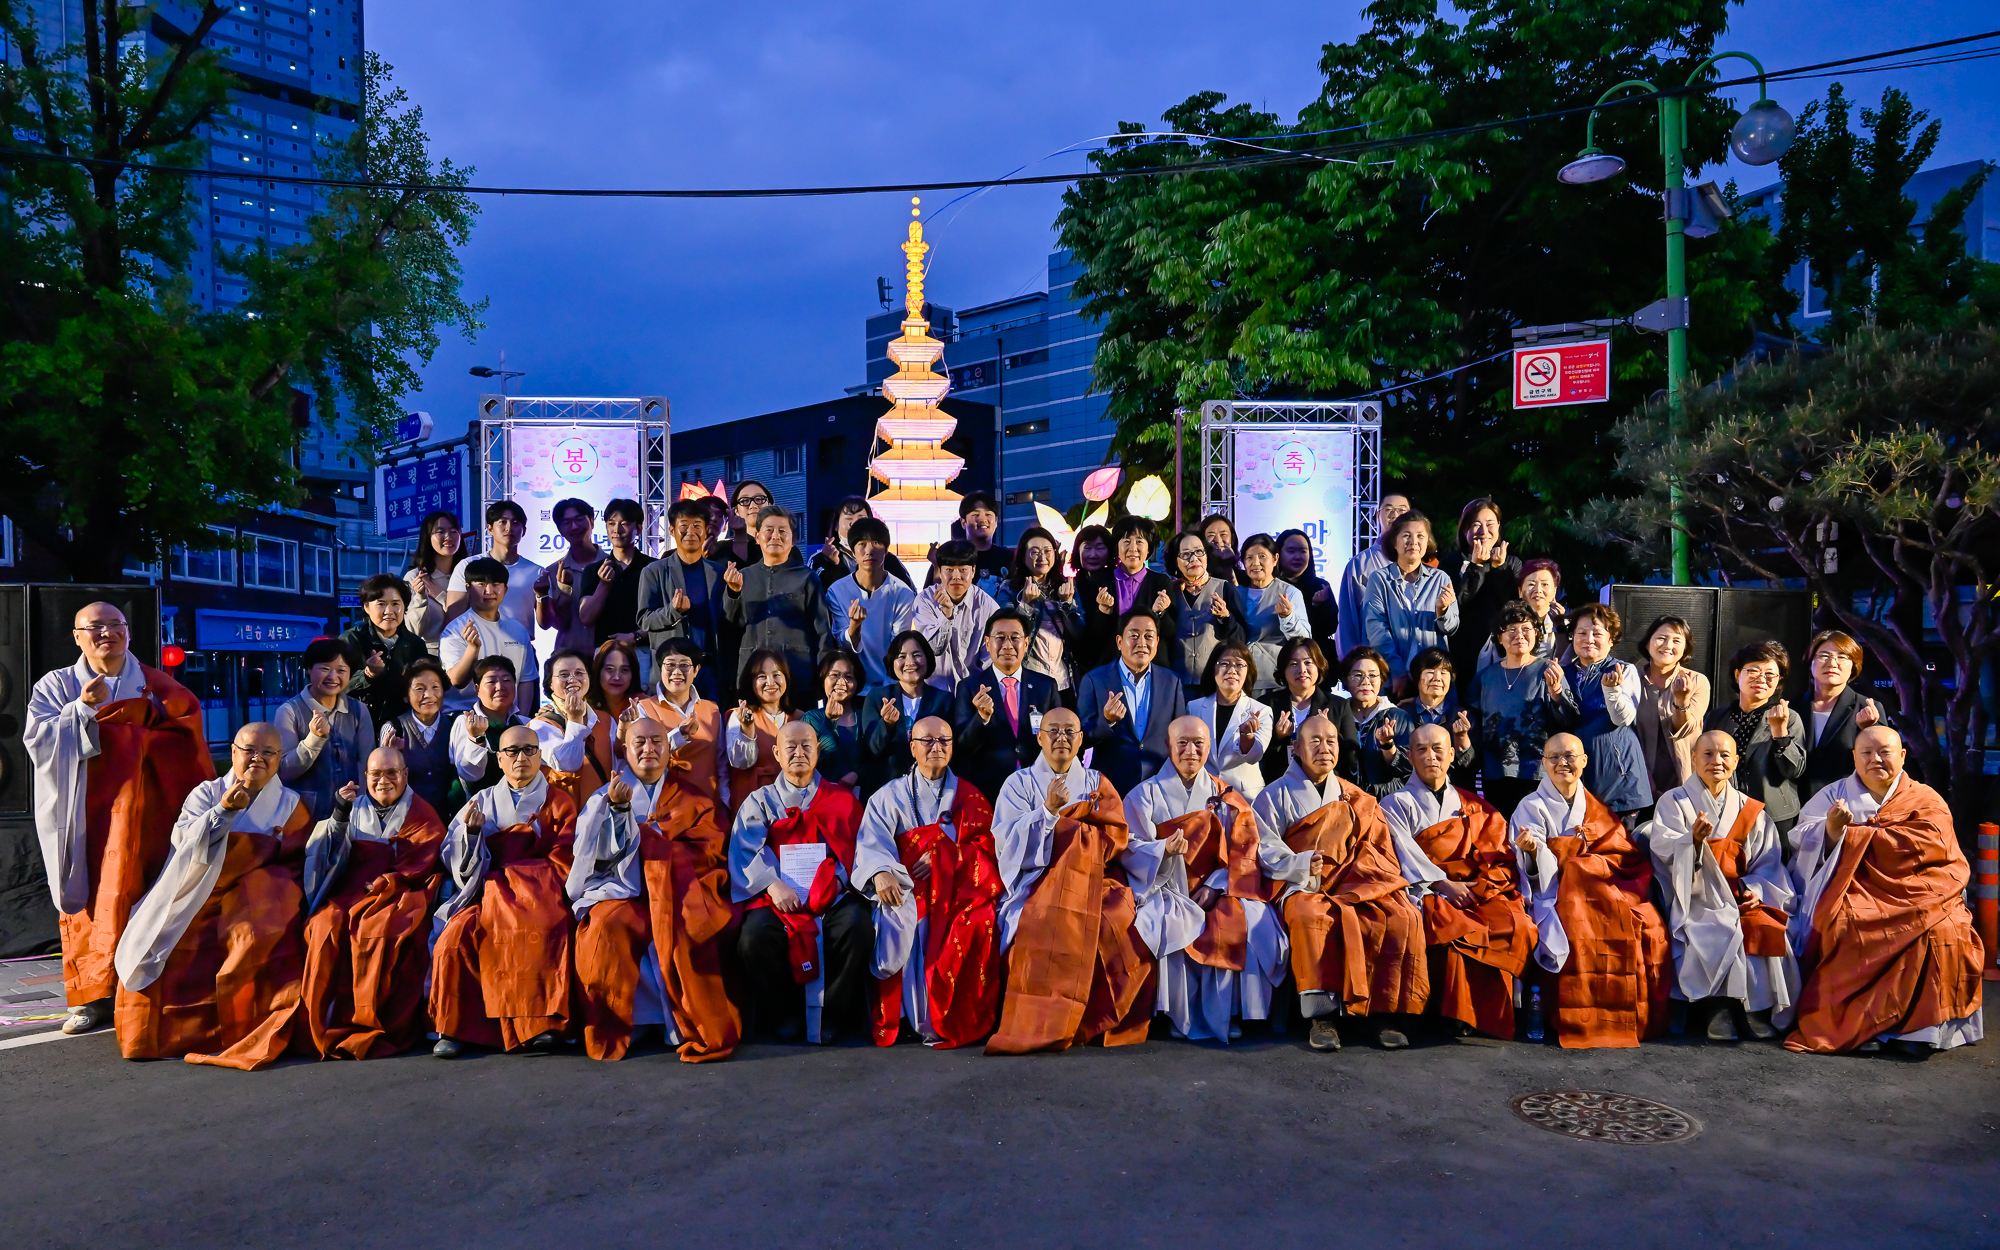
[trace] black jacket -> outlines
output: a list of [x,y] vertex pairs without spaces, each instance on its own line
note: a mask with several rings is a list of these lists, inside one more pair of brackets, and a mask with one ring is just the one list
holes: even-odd
[[[991,801],[997,800],[1000,788],[1011,773],[1029,767],[1039,758],[1040,750],[1032,713],[1046,713],[1059,706],[1054,679],[1024,668],[1016,674],[1020,682],[1018,727],[1009,729],[999,677],[990,666],[978,670],[957,684],[952,720],[957,739],[951,765],[953,772],[979,789]],[[982,687],[991,690],[995,710],[991,722],[982,722],[972,702]]]
[[[1336,774],[1353,783],[1360,784],[1360,745],[1354,717],[1348,700],[1320,690],[1313,693],[1312,710],[1328,714],[1333,719],[1340,741],[1339,757],[1335,767]],[[1287,688],[1281,686],[1269,692],[1262,700],[1268,708],[1273,733],[1260,765],[1267,784],[1283,776],[1291,764],[1295,724],[1281,737],[1276,731],[1282,716],[1292,710],[1291,694]]]
[[1794,711],[1805,718],[1809,748],[1804,778],[1799,782],[1801,801],[1807,801],[1821,789],[1848,776],[1854,771],[1853,750],[1859,731],[1854,721],[1868,698],[1850,684],[1834,702],[1823,732],[1816,743],[1811,741],[1811,723],[1812,711],[1810,698],[1801,700]]
[[1453,550],[1440,553],[1438,566],[1452,578],[1458,602],[1460,626],[1448,643],[1455,671],[1455,685],[1468,689],[1477,669],[1477,659],[1482,648],[1491,638],[1495,621],[1504,605],[1517,597],[1521,563],[1519,558],[1510,554],[1501,567],[1472,563],[1463,551]]
[[[392,640],[385,642],[372,623],[365,619],[340,635],[340,640],[348,649],[353,667],[351,680],[345,692],[368,708],[373,723],[379,728],[409,709],[404,694],[402,676],[405,666],[430,655],[425,639],[405,626],[400,626]],[[381,652],[386,666],[379,676],[370,677],[365,668],[372,652]]]
[[[954,723],[953,692],[925,683],[919,697],[919,705],[914,716],[902,714],[901,701],[903,694],[901,686],[893,682],[868,689],[860,700],[858,728],[862,759],[860,768],[864,799],[880,786],[911,771],[914,765],[910,741],[912,729],[917,721],[933,716]],[[899,716],[892,725],[881,718],[881,705],[884,699],[896,700]]]
[[[1117,660],[1118,613],[1114,565],[1108,568],[1081,574],[1076,578],[1076,601],[1084,622],[1077,671],[1084,674]],[[1165,592],[1169,600],[1167,608],[1157,616],[1160,637],[1158,659],[1163,662],[1170,660],[1179,631],[1179,599],[1176,593],[1177,580],[1148,567],[1143,573],[1139,590],[1133,601],[1133,610],[1151,610],[1158,593]],[[1109,590],[1114,606],[1108,613],[1098,605],[1099,590]]]

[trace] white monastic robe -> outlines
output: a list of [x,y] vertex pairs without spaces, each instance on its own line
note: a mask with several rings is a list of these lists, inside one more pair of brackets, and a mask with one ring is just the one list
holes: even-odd
[[[1795,953],[1806,950],[1821,896],[1834,875],[1840,860],[1841,841],[1827,841],[1827,815],[1836,801],[1844,800],[1855,825],[1869,823],[1896,792],[1905,775],[1900,773],[1879,801],[1853,773],[1822,789],[1806,803],[1790,835],[1798,848],[1790,869],[1798,892],[1790,927],[1791,946]],[[1877,1040],[1902,1040],[1928,1044],[1942,1050],[1983,1040],[1983,1013],[1976,1010],[1969,1015],[1903,1035],[1885,1035]],[[1782,1019],[1774,1012],[1774,1023],[1790,1024],[1790,1008]]]
[[274,777],[238,812],[223,807],[222,798],[236,782],[232,774],[201,783],[190,793],[174,826],[170,858],[158,879],[132,913],[116,947],[115,965],[121,985],[132,991],[143,991],[154,983],[195,917],[206,905],[221,875],[231,832],[266,835],[283,829],[302,800]]
[[[1153,939],[1147,932],[1149,906],[1158,910],[1153,924],[1163,936],[1154,949],[1160,960],[1157,1011],[1166,1013],[1175,1030],[1189,1039],[1228,1041],[1231,1017],[1268,1020],[1273,993],[1286,976],[1290,945],[1281,916],[1268,904],[1258,899],[1239,899],[1249,928],[1244,971],[1206,966],[1188,958],[1184,949],[1202,933],[1207,915],[1188,895],[1190,887],[1182,857],[1166,858],[1151,895],[1140,900],[1139,925],[1151,946]],[[1225,827],[1234,812],[1223,803],[1216,779],[1204,768],[1189,785],[1170,767],[1141,783],[1124,800],[1131,842],[1158,845],[1158,825],[1218,806]],[[1229,886],[1227,867],[1220,867],[1199,884],[1226,892]]]
[[[644,891],[639,822],[652,814],[661,788],[667,783],[668,772],[649,784],[621,765],[618,771],[632,791],[626,810],[613,809],[608,798],[609,784],[596,790],[578,819],[573,863],[565,885],[573,913],[580,922],[597,902],[640,898]],[[679,1046],[685,1039],[673,1018],[664,983],[657,944],[653,944],[642,958],[632,1020],[632,1026],[661,1025],[668,1045]]]
[[[877,790],[868,800],[858,834],[855,855],[855,882],[874,907],[875,951],[871,972],[879,981],[903,973],[901,996],[904,1017],[927,1044],[939,1039],[931,1026],[924,956],[931,918],[918,916],[914,880],[901,860],[896,838],[903,833],[935,823],[956,842],[957,829],[950,817],[960,781],[948,770],[935,782],[914,770]],[[904,892],[900,905],[887,908],[877,896],[873,878],[881,871],[888,871]]]
[[[1570,941],[1558,914],[1560,877],[1558,861],[1547,844],[1551,837],[1573,835],[1586,820],[1586,789],[1579,782],[1574,797],[1566,800],[1548,777],[1544,776],[1535,791],[1521,801],[1510,821],[1510,835],[1515,845],[1519,881],[1523,897],[1538,933],[1536,960],[1550,973],[1560,973],[1569,960]],[[1530,858],[1519,846],[1521,833],[1532,833],[1541,841],[1537,853]]]
[[[1746,795],[1726,784],[1719,798],[1711,796],[1701,779],[1693,778],[1659,797],[1647,840],[1665,907],[1676,975],[1669,993],[1688,1002],[1716,996],[1740,999],[1748,1011],[1789,1010],[1796,1000],[1800,982],[1796,960],[1789,951],[1783,956],[1752,956],[1746,952],[1740,908],[1730,884],[1714,855],[1696,846],[1692,831],[1696,815],[1706,815],[1713,824],[1710,841],[1727,838],[1741,816]],[[1788,912],[1795,893],[1784,865],[1782,839],[1767,812],[1760,812],[1744,839],[1739,879],[1761,902],[1782,914]]]
[[100,753],[98,709],[146,694],[146,679],[140,660],[127,653],[120,673],[106,677],[108,689],[105,700],[96,706],[81,702],[82,690],[99,675],[82,656],[70,668],[54,670],[37,679],[30,699],[23,741],[32,761],[35,823],[56,910],[70,915],[87,909],[91,887],[86,848],[86,805],[89,760]]
[[[1029,768],[1009,775],[994,804],[993,833],[1000,872],[1008,888],[999,908],[1002,950],[1010,949],[1029,897],[1051,864],[1057,817],[1046,809],[1047,792],[1056,775],[1044,755]],[[1134,898],[1142,898],[1152,889],[1161,858],[1156,849],[1123,859]],[[1064,776],[1072,803],[1092,798],[1097,792],[1101,774],[1073,760]],[[1143,932],[1145,925],[1142,906],[1138,926]]]

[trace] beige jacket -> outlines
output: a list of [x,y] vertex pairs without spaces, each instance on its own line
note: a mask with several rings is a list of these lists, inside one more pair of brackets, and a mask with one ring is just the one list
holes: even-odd
[[1656,686],[1642,675],[1637,718],[1634,728],[1641,741],[1650,777],[1659,780],[1663,771],[1658,765],[1659,753],[1665,749],[1672,752],[1677,774],[1676,784],[1685,784],[1691,776],[1691,753],[1694,742],[1700,736],[1704,719],[1710,707],[1711,687],[1708,678],[1692,668],[1685,668],[1694,680],[1694,691],[1685,722],[1679,732],[1673,729],[1675,711],[1674,697],[1670,689]]

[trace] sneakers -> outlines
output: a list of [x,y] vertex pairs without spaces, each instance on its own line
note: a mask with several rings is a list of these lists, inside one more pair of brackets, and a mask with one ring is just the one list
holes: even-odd
[[1308,1044],[1311,1049],[1322,1052],[1336,1052],[1342,1048],[1342,1042],[1333,1015],[1312,1018],[1308,1040]]
[[1409,1048],[1410,1044],[1408,1037],[1402,1031],[1387,1027],[1382,1027],[1377,1034],[1377,1043],[1380,1048],[1386,1050],[1397,1050]]
[[1771,1008],[1760,1011],[1746,1013],[1746,1024],[1752,1037],[1761,1041],[1773,1040],[1779,1036],[1779,1031],[1771,1022]]
[[1739,1035],[1735,1025],[1732,1010],[1727,1003],[1717,1003],[1710,1013],[1705,1032],[1706,1039],[1713,1042],[1735,1042],[1739,1040]]
[[60,1027],[60,1031],[67,1035],[79,1035],[100,1029],[110,1023],[112,1018],[112,999],[104,998],[74,1007]]
[[442,1059],[454,1059],[462,1055],[462,1045],[457,1041],[448,1037],[441,1036],[434,1045],[431,1052],[433,1056]]

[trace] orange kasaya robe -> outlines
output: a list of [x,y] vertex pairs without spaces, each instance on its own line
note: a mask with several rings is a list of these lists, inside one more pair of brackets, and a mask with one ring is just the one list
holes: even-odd
[[85,851],[91,895],[84,911],[58,914],[67,1005],[78,1006],[112,996],[117,986],[112,958],[130,912],[162,870],[169,855],[172,830],[186,796],[199,784],[215,777],[199,700],[164,671],[140,664],[149,696],[104,704],[96,713],[100,753],[86,762]]
[[180,1056],[193,1063],[253,1070],[273,1064],[295,1045],[306,1048],[305,1030],[297,1029],[304,965],[303,881],[305,850],[313,825],[309,809],[299,801],[279,829],[267,834],[229,832],[220,873],[208,898],[183,933],[157,978],[142,991],[119,986],[113,1015],[121,1052],[128,1060]]
[[585,760],[574,772],[563,772],[551,768],[546,771],[551,784],[560,788],[568,794],[580,812],[592,795],[609,782],[616,769],[615,717],[600,708],[585,740]]
[[1206,913],[1203,931],[1183,952],[1189,959],[1206,967],[1241,972],[1245,967],[1248,950],[1248,918],[1241,901],[1248,899],[1265,900],[1268,892],[1261,876],[1257,852],[1259,836],[1254,810],[1238,791],[1217,778],[1214,782],[1228,817],[1207,808],[1158,824],[1155,836],[1162,841],[1178,833],[1186,835],[1189,847],[1183,857],[1187,880],[1191,886],[1201,886],[1219,867],[1228,870],[1228,889]]
[[1803,980],[1794,1033],[1785,1041],[1788,1050],[1826,1053],[1849,1050],[1883,1034],[1904,1035],[1968,1016],[1982,1009],[1982,970],[1987,957],[1962,894],[1970,875],[1947,805],[1936,791],[1905,774],[1889,799],[1868,822],[1848,825],[1839,850],[1839,859],[1813,913],[1811,932],[1800,960]]
[[1635,845],[1617,817],[1594,795],[1584,791],[1585,818],[1575,833],[1549,838],[1546,845],[1558,863],[1559,882],[1556,911],[1571,950],[1564,968],[1556,976],[1556,1040],[1565,1048],[1629,1048],[1664,1034],[1672,974],[1671,947],[1665,923],[1651,896],[1653,869],[1649,854]]
[[1419,849],[1452,881],[1467,883],[1476,902],[1469,910],[1431,894],[1423,898],[1423,913],[1432,966],[1432,1007],[1440,1014],[1493,1037],[1512,1038],[1514,1030],[1513,985],[1532,957],[1538,935],[1520,894],[1516,857],[1511,847],[1507,818],[1477,795],[1460,788],[1461,813],[1414,835]]
[[643,962],[650,948],[656,950],[669,1008],[680,1036],[679,1057],[690,1064],[728,1059],[741,1037],[741,1017],[725,989],[721,963],[735,925],[727,867],[729,825],[716,801],[682,780],[686,774],[676,768],[663,782],[649,816],[638,827],[644,897],[599,900],[576,922],[575,963],[586,1053],[596,1060],[621,1060],[629,1051]]
[[399,834],[388,842],[353,838],[338,881],[306,923],[303,999],[309,1037],[321,1058],[367,1059],[392,1055],[412,1046],[428,1032],[425,985],[430,968],[429,936],[440,876],[439,857],[447,829],[439,815],[422,797],[413,794]]
[[[950,813],[955,838],[935,822],[897,835],[898,859],[911,870],[926,853],[932,858],[928,878],[915,883],[914,900],[920,920],[927,920],[923,966],[930,1027],[940,1049],[968,1046],[986,1038],[997,1026],[1001,1003],[1004,966],[996,904],[1006,892],[991,831],[993,810],[983,794],[961,777]],[[901,1022],[903,971],[880,982],[874,1032],[877,1045],[893,1045]]]
[[433,1026],[441,1036],[488,1047],[512,1050],[548,1030],[562,1030],[568,1023],[572,932],[566,889],[578,812],[567,792],[551,783],[541,808],[527,822],[484,833],[490,860],[477,900],[451,916],[433,946],[430,1006]]
[[1100,775],[1096,794],[1065,806],[1055,827],[1050,865],[1029,896],[1007,955],[1008,976],[999,1029],[986,1045],[987,1055],[1064,1050],[1102,1036],[1107,1047],[1145,1042],[1154,1008],[1155,960],[1136,929],[1136,899],[1113,863],[1126,846],[1129,836],[1121,798]]
[[[721,804],[720,779],[727,774],[721,767],[725,726],[721,710],[713,701],[697,698],[692,701],[685,716],[662,698],[648,697],[636,701],[642,716],[656,721],[670,731],[680,728],[688,740],[674,752],[677,782]],[[722,805],[726,825],[731,816],[733,804],[741,802],[751,791],[737,791],[733,778],[730,787],[730,803]],[[759,749],[775,762],[774,738],[768,747],[760,733]]]
[[[1408,883],[1402,874],[1387,825],[1375,798],[1341,778],[1343,802],[1329,803],[1293,825],[1283,839],[1294,852],[1321,851],[1332,857],[1335,867],[1321,877],[1318,890],[1301,890],[1281,900],[1290,941],[1293,975],[1300,993],[1319,991],[1338,998],[1349,1015],[1420,1012],[1430,992],[1422,916],[1407,896]],[[1283,883],[1265,882],[1267,898],[1282,893]]]

